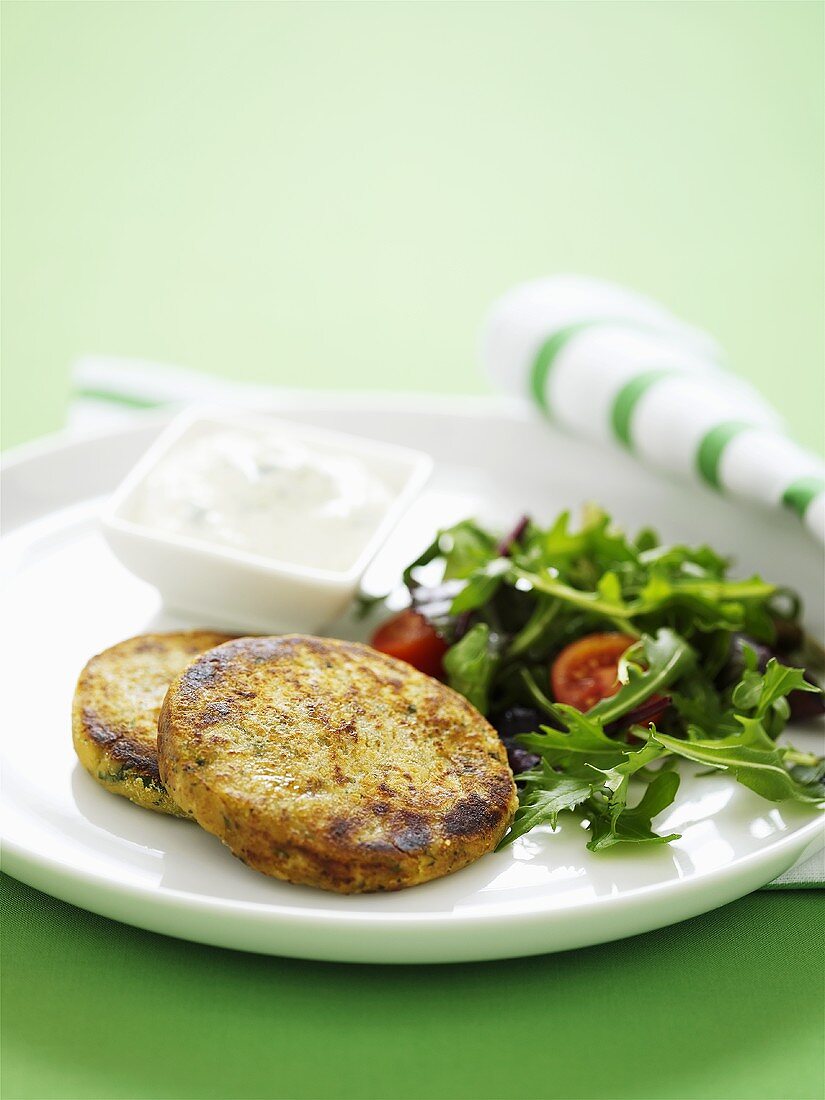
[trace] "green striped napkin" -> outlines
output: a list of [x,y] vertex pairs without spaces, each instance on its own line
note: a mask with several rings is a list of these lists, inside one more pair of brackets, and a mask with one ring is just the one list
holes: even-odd
[[720,349],[707,335],[687,325],[654,301],[609,283],[577,276],[555,276],[520,285],[503,296],[492,308],[483,334],[482,355],[496,387],[530,398],[546,415],[575,434],[631,450],[642,461],[671,474],[696,478],[708,486],[762,506],[787,508],[796,513],[815,536],[825,543],[825,464],[789,439],[775,411],[748,384],[725,369]]

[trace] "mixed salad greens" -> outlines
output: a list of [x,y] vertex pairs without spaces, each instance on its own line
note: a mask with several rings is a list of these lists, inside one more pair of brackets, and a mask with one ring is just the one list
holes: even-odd
[[706,546],[665,545],[647,528],[632,539],[614,527],[606,513],[590,507],[579,529],[572,529],[568,512],[544,529],[526,517],[502,540],[470,519],[443,531],[404,574],[412,605],[382,625],[373,637],[373,645],[447,681],[488,717],[504,741],[520,792],[520,807],[503,846],[540,824],[555,826],[560,812],[574,811],[588,824],[590,850],[601,851],[619,843],[662,843],[678,838],[653,831],[652,819],[674,801],[680,782],[676,761],[685,759],[705,770],[726,772],[768,800],[825,801],[824,759],[776,741],[789,720],[809,718],[825,711],[813,670],[822,668],[822,652],[803,633],[797,596],[755,576],[745,580],[728,578],[729,561]]

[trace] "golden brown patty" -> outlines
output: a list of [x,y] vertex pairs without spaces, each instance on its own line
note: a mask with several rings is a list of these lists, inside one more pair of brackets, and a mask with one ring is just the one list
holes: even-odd
[[161,777],[175,801],[252,868],[282,879],[346,893],[399,889],[445,875],[491,851],[505,832],[516,808],[516,791],[503,747],[493,728],[462,696],[409,666],[363,645],[298,635],[234,640],[198,657],[171,685],[160,714],[158,745]]
[[195,656],[229,639],[231,635],[205,631],[191,631],[143,635],[121,642],[91,659],[80,675],[73,702],[72,722],[74,747],[83,766],[105,788],[149,809],[180,816],[188,816],[176,806],[163,787],[159,776],[157,756],[157,721],[162,701],[170,682]]

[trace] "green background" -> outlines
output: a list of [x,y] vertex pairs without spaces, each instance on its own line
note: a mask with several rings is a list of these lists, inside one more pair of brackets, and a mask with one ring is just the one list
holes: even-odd
[[[11,446],[62,424],[68,391],[67,366],[79,353],[106,352],[177,362],[241,379],[320,387],[478,391],[485,388],[474,357],[479,324],[491,299],[518,280],[561,269],[615,278],[653,294],[720,337],[735,366],[775,401],[803,442],[822,448],[824,255],[823,5],[817,3],[411,4],[6,3],[2,5],[3,443]],[[186,944],[107,922],[5,879],[3,1095],[12,1098],[270,1097],[505,1098],[753,1098],[818,1100],[823,1094],[822,895],[815,891],[757,894],[702,918],[617,944],[537,959],[449,968],[362,968],[253,957]]]
[[8,446],[63,422],[68,364],[78,353],[105,352],[159,359],[241,378],[320,387],[377,387],[469,392],[485,388],[475,357],[480,322],[491,301],[511,284],[544,273],[567,269],[613,278],[652,294],[719,337],[734,364],[775,401],[805,444],[822,447],[825,127],[823,123],[823,6],[818,3],[611,3],[509,4],[25,3],[4,0],[2,41],[4,442]]

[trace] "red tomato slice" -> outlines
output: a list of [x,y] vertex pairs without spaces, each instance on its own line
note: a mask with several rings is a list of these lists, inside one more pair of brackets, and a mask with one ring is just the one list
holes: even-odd
[[408,663],[427,675],[438,677],[443,674],[442,659],[448,647],[422,615],[411,609],[405,609],[388,620],[377,629],[371,640],[372,647],[382,652]]
[[[550,674],[551,684],[555,700],[575,707],[585,713],[602,699],[612,696],[619,690],[618,665],[621,657],[636,640],[632,637],[619,633],[597,633],[583,637],[564,648],[552,664]],[[647,721],[656,723],[662,716],[667,704],[663,699],[663,709],[649,717]]]

